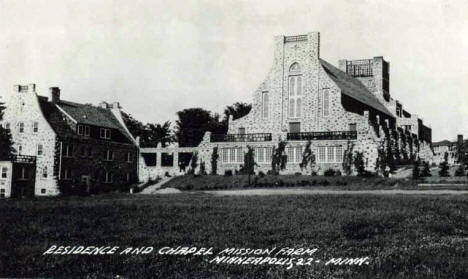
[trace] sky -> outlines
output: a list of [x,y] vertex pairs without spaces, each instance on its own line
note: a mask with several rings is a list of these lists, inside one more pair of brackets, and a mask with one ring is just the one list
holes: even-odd
[[205,0],[197,1],[79,0],[0,0],[0,95],[12,94],[14,84],[36,83],[39,95],[48,95],[48,87],[60,86],[62,99],[76,102],[97,104],[101,101],[119,101],[124,110],[143,122],[159,123],[176,119],[176,112],[185,108],[198,107],[221,113],[225,106],[238,102],[251,102],[253,93],[263,80],[272,65],[273,55],[273,36],[278,35],[296,35],[318,30],[321,36],[320,57],[337,66],[339,59],[359,59],[383,56],[390,64],[390,95],[401,102],[406,110],[419,116],[432,128],[434,141],[445,139],[454,140],[459,133],[468,136],[468,1],[443,0],[393,1],[368,0],[328,1],[253,1]]

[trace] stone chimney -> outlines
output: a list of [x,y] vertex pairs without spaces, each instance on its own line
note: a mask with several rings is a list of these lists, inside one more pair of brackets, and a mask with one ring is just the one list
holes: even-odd
[[23,85],[14,85],[14,91],[20,93],[31,92],[35,93],[36,85],[32,83],[33,84]]
[[121,107],[120,108],[120,103],[118,102],[113,102],[110,106],[111,108],[116,109],[120,109]]
[[58,104],[56,103],[60,102],[60,88],[58,87],[50,87],[49,90],[49,101],[53,103],[54,104]]
[[102,101],[102,102],[99,103],[99,107],[102,108],[107,109],[109,106],[107,102]]

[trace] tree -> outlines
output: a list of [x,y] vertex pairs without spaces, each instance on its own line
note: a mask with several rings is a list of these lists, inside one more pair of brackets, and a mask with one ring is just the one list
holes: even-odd
[[363,153],[358,151],[359,152],[355,152],[353,160],[353,165],[359,176],[365,176],[367,172],[366,172],[365,168],[364,155]]
[[309,140],[306,145],[304,150],[302,158],[302,162],[300,164],[301,171],[302,169],[306,169],[309,164],[313,173],[313,169],[315,166],[315,162],[316,160],[315,155],[311,149],[311,141]]
[[421,174],[421,177],[428,177],[432,176],[430,170],[429,162],[424,162],[424,166],[423,170]]
[[254,169],[256,164],[255,161],[254,151],[252,147],[248,146],[247,147],[247,153],[244,154],[244,165],[241,171],[241,173],[249,175],[248,176],[248,184],[250,187],[251,181],[251,175],[255,174]]
[[247,103],[237,102],[230,106],[227,106],[224,111],[224,120],[228,121],[226,120],[229,118],[229,114],[233,116],[233,120],[238,119],[246,115],[251,111],[252,105]]
[[278,174],[280,170],[284,170],[286,167],[287,160],[287,156],[285,153],[286,141],[279,140],[281,141],[278,142],[278,147],[277,148],[273,147],[272,156],[272,170],[273,174]]
[[465,169],[463,165],[464,164],[460,164],[456,171],[455,172],[455,176],[460,177],[465,175]]
[[200,108],[190,108],[177,112],[178,118],[176,122],[175,133],[175,137],[181,147],[191,147],[198,146],[202,140],[205,132],[210,131],[214,133],[226,133],[227,129],[226,125],[222,123],[218,114],[211,115],[210,111]]
[[[13,142],[11,134],[9,129],[4,128],[1,124],[0,127],[0,161],[3,160],[8,160],[15,151],[13,147]],[[5,108],[3,104],[4,103],[0,103],[0,122],[3,118],[3,112]]]
[[190,167],[189,174],[195,174],[195,171],[198,165],[198,156],[197,152],[194,152],[191,159],[190,163]]
[[218,147],[214,147],[213,150],[211,157],[211,173],[212,175],[216,175],[217,173],[217,161],[219,157],[218,152]]
[[353,155],[354,143],[350,141],[348,141],[346,150],[344,151],[343,160],[342,166],[344,171],[346,175],[351,175],[352,171]]
[[143,123],[135,119],[132,115],[123,111],[121,112],[123,120],[127,128],[132,135],[135,138],[139,136],[141,137],[144,132],[145,128]]
[[448,177],[450,176],[449,171],[448,161],[446,160],[444,160],[439,166],[439,176],[442,177]]
[[420,178],[419,161],[415,161],[413,165],[412,175],[413,179],[416,179]]
[[377,151],[378,153],[375,169],[378,174],[386,175],[385,174],[386,170],[387,166],[388,166],[387,161],[388,158],[384,148],[384,143],[382,142]]
[[171,121],[167,121],[163,124],[152,124],[150,123],[146,124],[144,132],[142,135],[141,146],[154,146],[161,142],[162,147],[166,147],[169,143],[173,142],[173,138],[172,133],[170,128],[171,124]]

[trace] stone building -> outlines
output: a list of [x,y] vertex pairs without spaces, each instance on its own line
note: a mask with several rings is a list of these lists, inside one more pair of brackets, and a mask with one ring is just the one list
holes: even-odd
[[67,191],[80,186],[88,191],[120,189],[125,188],[137,179],[138,149],[135,141],[127,129],[122,119],[118,103],[108,104],[103,102],[98,106],[87,104],[80,104],[63,100],[60,96],[60,89],[56,87],[51,87],[48,98],[37,94],[35,84],[15,85],[14,91],[6,101],[6,107],[2,124],[6,128],[10,129],[17,154],[13,157],[13,169],[18,165],[17,171],[13,170],[13,177],[11,188],[12,196],[25,195],[57,195],[61,191]]
[[305,35],[293,36],[276,36],[274,40],[275,46],[273,64],[267,76],[254,92],[252,109],[249,114],[239,119],[229,121],[228,135],[206,135],[199,147],[200,158],[207,163],[208,168],[213,147],[219,147],[218,172],[240,169],[248,145],[254,148],[258,172],[270,170],[273,147],[277,146],[279,141],[286,141],[287,168],[283,173],[293,173],[301,171],[300,164],[305,145],[310,141],[312,151],[315,155],[317,171],[322,172],[329,168],[341,169],[345,150],[352,152],[363,152],[366,170],[375,171],[379,150],[391,150],[394,157],[402,160],[419,159],[431,162],[433,155],[431,148],[431,130],[418,115],[407,112],[399,101],[392,98],[390,92],[389,63],[381,57],[358,60],[340,60],[338,68],[320,57],[320,36],[317,31]]

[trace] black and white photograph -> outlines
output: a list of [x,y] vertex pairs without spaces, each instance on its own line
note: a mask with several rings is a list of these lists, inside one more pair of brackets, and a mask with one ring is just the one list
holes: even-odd
[[0,278],[320,278],[330,279],[347,278],[468,278],[468,66],[468,1],[464,0],[296,0],[290,1],[268,0],[0,0]]

